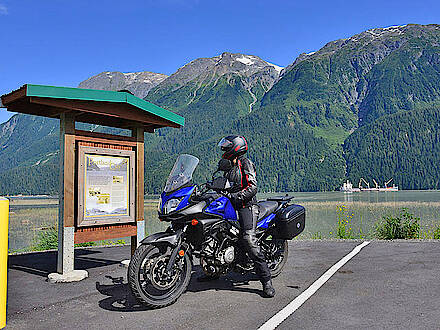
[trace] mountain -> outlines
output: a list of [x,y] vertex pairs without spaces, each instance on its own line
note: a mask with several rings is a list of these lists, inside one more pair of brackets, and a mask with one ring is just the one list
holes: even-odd
[[[237,78],[244,89],[250,94],[251,100],[249,104],[249,111],[252,111],[252,107],[258,98],[272,87],[280,72],[283,68],[267,62],[256,56],[239,54],[226,53],[210,58],[199,58],[185,65],[161,83],[148,94],[148,99],[154,100],[176,106],[182,105],[184,103],[190,104],[196,101],[202,97],[204,92],[217,85],[222,78],[226,79],[228,83],[233,84],[233,79]],[[190,93],[182,94],[183,98],[175,99],[176,103],[171,103],[165,99],[170,95],[182,88]]]
[[167,75],[149,72],[146,71],[142,72],[124,73],[115,71],[113,72],[103,72],[88,79],[80,83],[78,87],[81,88],[115,91],[122,90],[128,90],[138,97],[142,98],[146,96],[151,89],[167,78]]
[[260,102],[274,86],[282,69],[251,55],[223,53],[219,56],[200,59],[190,62],[150,91],[145,99],[183,115],[186,119],[185,127],[180,130],[165,130],[161,136],[145,148],[149,154],[146,158],[161,160],[160,167],[154,160],[150,163],[154,166],[148,167],[149,175],[154,179],[146,182],[147,191],[159,192],[162,187],[158,184],[160,177],[166,176],[176,156],[181,153],[190,153],[200,158],[201,162],[196,173],[196,180],[201,181],[208,179],[221,155],[216,145],[222,136],[239,132],[247,137],[250,142],[250,156],[257,165],[259,176],[259,186],[262,191],[319,190],[332,189],[344,173],[344,159],[328,147],[324,139],[316,138],[312,133],[291,126],[287,116],[274,121],[272,116],[260,108]]
[[[264,61],[257,56],[226,53],[212,58],[197,59],[180,68],[176,73],[167,78],[163,75],[153,81],[159,85],[150,92],[153,102],[183,114],[186,118],[185,128],[181,130],[160,130],[155,134],[146,134],[147,153],[146,157],[150,160],[146,164],[148,176],[156,178],[153,183],[147,179],[148,191],[156,192],[162,187],[163,181],[177,153],[197,145],[198,141],[205,140],[215,126],[219,137],[233,119],[249,113],[278,77],[282,68]],[[9,142],[9,149],[0,153],[0,157],[16,157],[17,161],[12,164],[4,162],[5,168],[2,172],[0,164],[0,178],[6,178],[0,185],[0,191],[11,193],[36,193],[56,191],[56,186],[42,186],[39,182],[27,183],[25,187],[11,183],[37,166],[48,176],[54,176],[59,173],[46,165],[57,166],[57,158],[51,163],[45,160],[45,148],[50,150],[55,156],[58,148],[58,121],[23,115],[16,115],[7,123],[3,124],[5,130],[16,121],[24,126],[29,125],[31,131],[42,125],[55,134],[49,136],[51,143],[46,143],[45,147],[32,147],[33,153],[28,156],[24,154],[9,155],[26,133],[26,129],[22,127],[10,137],[5,134],[5,146]],[[135,75],[110,72],[104,72],[78,84],[82,88],[116,90],[129,89],[139,97],[145,82],[145,75]],[[108,132],[108,128],[101,127],[97,125],[83,125],[83,128],[98,131]],[[177,144],[167,142],[175,138],[180,142]],[[37,135],[35,141],[45,137]],[[209,109],[204,102],[210,102]],[[146,72],[147,77],[151,77],[150,73]],[[161,147],[163,140],[166,147]],[[166,166],[156,166],[160,163]],[[165,168],[165,172],[158,171]]]
[[[209,178],[221,153],[215,146],[222,136],[239,133],[245,135],[250,143],[249,155],[257,167],[260,191],[303,191],[334,190],[347,178],[357,183],[360,177],[382,181],[392,178],[404,189],[439,188],[440,169],[438,159],[440,96],[440,25],[410,25],[371,29],[348,38],[329,42],[317,51],[301,55],[284,69],[253,55],[225,53],[209,58],[200,58],[188,63],[169,76],[153,74],[157,79],[144,78],[138,73],[128,74],[104,72],[81,83],[79,87],[115,90],[128,89],[147,100],[184,116],[187,122],[181,130],[164,128],[145,136],[146,148],[146,191],[151,193],[160,191],[177,154],[190,153],[200,158],[201,162],[195,174],[195,180],[199,182]],[[0,126],[0,193],[41,193],[49,190],[56,191],[58,128],[56,120],[18,115]],[[85,128],[106,132],[108,128],[94,125]],[[153,86],[147,86],[145,80],[154,81]]]
[[167,151],[169,153],[177,153],[199,144],[213,135],[221,136],[230,128],[232,123],[239,118],[246,116],[256,108],[263,95],[270,89],[277,78],[282,68],[267,62],[256,56],[239,54],[224,53],[211,58],[201,58],[188,63],[155,87],[148,93],[146,100],[178,113],[186,118],[185,127],[179,130],[168,130],[167,139],[175,140],[179,143],[173,143]]
[[348,38],[330,42],[318,51],[308,54],[302,54],[284,70],[280,79],[262,100],[262,106],[266,111],[277,112],[281,116],[290,115],[310,127],[316,136],[324,137],[333,144],[341,144],[348,135],[358,127],[372,122],[381,116],[400,111],[439,105],[440,95],[439,73],[440,39],[440,25],[417,25],[409,25],[372,29]]

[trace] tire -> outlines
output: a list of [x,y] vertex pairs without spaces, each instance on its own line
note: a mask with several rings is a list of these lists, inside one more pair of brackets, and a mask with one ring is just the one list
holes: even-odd
[[266,238],[264,241],[264,245],[275,249],[277,256],[275,261],[267,259],[267,263],[269,267],[271,273],[271,277],[274,278],[278,276],[282,271],[287,261],[288,257],[288,244],[287,240],[279,239],[270,239]]
[[[186,252],[183,257],[177,257],[175,266],[179,261],[183,268],[181,271],[175,271],[174,279],[176,283],[170,283],[169,287],[163,286],[164,290],[159,290],[157,286],[160,285],[148,278],[160,273],[154,272],[155,267],[160,263],[165,264],[169,259],[169,254],[166,254],[166,247],[161,248],[151,245],[140,245],[136,250],[130,262],[128,270],[128,280],[131,291],[137,300],[151,308],[161,308],[172,304],[185,292],[190,281],[192,267],[190,259]],[[147,266],[149,267],[149,271],[145,272]]]

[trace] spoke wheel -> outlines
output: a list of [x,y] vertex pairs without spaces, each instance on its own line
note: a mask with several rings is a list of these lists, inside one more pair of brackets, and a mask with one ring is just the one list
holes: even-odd
[[132,292],[137,299],[152,308],[158,308],[167,306],[175,302],[186,289],[189,283],[191,275],[191,263],[187,253],[183,256],[177,256],[176,260],[170,271],[166,270],[170,255],[165,248],[161,249],[151,245],[141,245],[136,250],[131,260],[128,271],[128,281]]

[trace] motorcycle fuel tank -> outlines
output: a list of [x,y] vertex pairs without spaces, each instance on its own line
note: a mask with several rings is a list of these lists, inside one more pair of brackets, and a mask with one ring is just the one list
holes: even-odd
[[232,221],[237,221],[237,214],[234,208],[228,198],[227,198],[223,196],[214,201],[205,209],[205,213],[217,215],[222,217],[225,219]]

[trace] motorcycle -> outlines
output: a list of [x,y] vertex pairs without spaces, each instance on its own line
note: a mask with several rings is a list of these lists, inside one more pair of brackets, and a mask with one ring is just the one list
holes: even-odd
[[[240,229],[237,213],[227,194],[233,188],[227,179],[221,176],[214,178],[221,168],[215,172],[211,181],[199,187],[191,182],[193,173],[200,160],[193,156],[184,154],[178,157],[170,174],[160,199],[158,210],[159,219],[171,223],[166,231],[153,234],[141,241],[130,262],[128,270],[128,281],[132,292],[138,300],[151,308],[165,307],[175,302],[185,291],[190,281],[194,258],[199,258],[202,270],[209,276],[218,276],[233,271],[243,273],[252,272],[254,267],[251,260],[240,246]],[[305,225],[305,210],[302,206],[289,204],[292,198],[286,195],[258,202],[254,209],[254,215],[257,219],[257,242],[265,257],[273,278],[280,274],[288,258],[288,241],[301,233]]]

